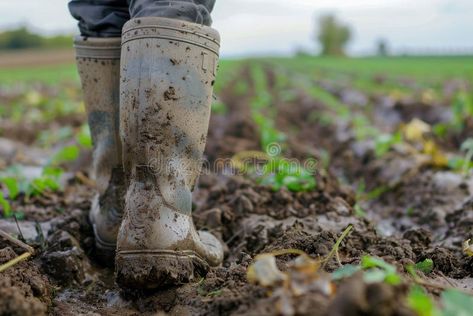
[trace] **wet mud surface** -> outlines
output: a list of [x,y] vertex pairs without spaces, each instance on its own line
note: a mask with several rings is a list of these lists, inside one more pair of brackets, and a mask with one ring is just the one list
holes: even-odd
[[[311,192],[292,192],[284,188],[278,191],[258,184],[251,178],[226,172],[207,172],[201,176],[194,194],[194,220],[197,227],[214,233],[225,244],[225,260],[221,267],[211,269],[205,278],[195,283],[148,292],[120,290],[114,281],[113,270],[98,263],[88,212],[94,192],[87,184],[73,177],[69,179],[65,192],[30,201],[20,225],[38,253],[32,259],[22,262],[0,274],[0,315],[165,315],[281,315],[280,300],[265,289],[247,282],[247,270],[257,254],[284,249],[300,249],[313,258],[324,258],[330,253],[342,231],[353,224],[353,231],[339,245],[340,264],[358,264],[364,254],[379,257],[396,266],[401,274],[405,274],[405,266],[429,258],[434,261],[433,272],[423,277],[430,282],[473,291],[473,259],[462,252],[462,242],[473,237],[473,183],[471,179],[452,172],[419,164],[401,150],[393,150],[381,157],[374,156],[372,145],[355,139],[350,126],[341,121],[328,125],[314,123],[309,113],[332,113],[328,107],[302,90],[295,88],[294,97],[287,101],[274,85],[272,71],[267,69],[271,92],[275,97],[277,127],[288,135],[286,156],[302,160],[313,156],[322,164],[314,176],[318,185]],[[364,283],[360,274],[334,283],[335,291],[328,295],[319,289],[312,289],[292,298],[292,313],[300,315],[415,315],[405,303],[409,281],[393,286],[383,283]],[[249,102],[252,91],[243,96],[236,95],[231,83],[219,94],[228,112],[212,116],[205,155],[211,163],[220,158],[229,158],[242,151],[260,150],[258,132],[250,114]],[[373,121],[388,130],[415,117],[434,123],[448,116],[443,107],[432,105],[427,112],[421,106],[411,106],[401,103],[390,106]],[[317,83],[355,109],[362,98],[378,100],[379,96],[368,96],[322,82]],[[0,241],[0,264],[21,254],[23,250],[5,241]],[[374,198],[361,200],[356,187],[360,178],[364,178],[366,189],[386,188]],[[284,255],[277,258],[277,266],[284,271],[295,256]],[[340,267],[336,260],[329,260],[324,268],[328,274]],[[244,69],[238,77],[251,82],[248,71]],[[332,159],[326,168],[322,163],[327,152]],[[15,226],[2,223],[0,227],[15,232]],[[466,136],[452,135],[449,144]],[[439,288],[427,288],[434,296],[439,294]],[[43,230],[34,228],[34,221],[42,223]],[[366,213],[362,216],[357,212],[360,205]],[[87,158],[81,168],[87,173]]]

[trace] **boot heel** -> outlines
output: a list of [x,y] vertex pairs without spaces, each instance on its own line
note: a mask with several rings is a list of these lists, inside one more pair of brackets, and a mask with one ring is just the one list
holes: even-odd
[[205,276],[210,266],[193,251],[144,250],[138,250],[136,251],[118,251],[115,260],[115,272],[118,285],[125,288],[152,289],[165,286],[184,284]]
[[114,243],[108,243],[100,239],[99,235],[96,232],[95,226],[94,224],[95,242],[95,248],[94,255],[98,262],[102,265],[106,267],[113,267],[115,258],[116,244]]

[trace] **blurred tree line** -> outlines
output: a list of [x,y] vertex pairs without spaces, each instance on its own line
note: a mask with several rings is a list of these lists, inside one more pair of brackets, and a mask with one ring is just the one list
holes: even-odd
[[319,32],[317,38],[321,46],[321,55],[326,56],[346,56],[346,46],[351,39],[352,33],[349,27],[344,25],[336,19],[334,15],[329,14],[320,17],[318,23],[319,21]]
[[14,50],[18,49],[39,48],[72,48],[72,37],[68,35],[59,35],[55,36],[47,37],[33,33],[25,27],[21,27],[16,29],[0,32],[0,50]]
[[[346,56],[346,48],[352,37],[352,32],[350,28],[342,23],[332,14],[324,15],[318,18],[318,32],[316,38],[321,48],[320,56]],[[389,56],[389,46],[387,42],[384,38],[380,38],[376,43],[376,56],[383,57]]]

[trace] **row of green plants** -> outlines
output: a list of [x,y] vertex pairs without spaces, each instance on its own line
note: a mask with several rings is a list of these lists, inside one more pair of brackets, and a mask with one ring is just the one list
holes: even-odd
[[67,84],[61,85],[59,89],[44,85],[23,84],[17,86],[9,92],[12,95],[5,95],[0,102],[0,117],[8,118],[10,122],[17,124],[22,123],[49,123],[61,118],[74,115],[80,115],[84,113],[84,108],[81,103],[80,89],[74,84],[69,85]]
[[[274,190],[278,190],[284,187],[294,192],[307,191],[313,190],[316,186],[316,180],[314,176],[314,170],[309,170],[302,166],[300,162],[287,159],[283,155],[286,145],[287,136],[276,127],[275,120],[278,111],[274,105],[274,99],[269,86],[267,74],[262,65],[258,63],[250,63],[250,75],[253,92],[253,96],[250,101],[251,116],[258,128],[261,148],[266,154],[268,158],[266,164],[260,169],[260,173],[257,179],[260,184],[271,186]],[[285,83],[277,82],[275,90],[279,91]],[[246,88],[244,84],[237,85],[235,89],[245,90]]]
[[[88,125],[84,125],[73,134],[66,133],[72,140],[70,145],[63,146],[53,154],[47,163],[41,167],[41,173],[37,176],[32,176],[27,174],[28,171],[21,165],[15,164],[8,167],[0,172],[0,183],[1,187],[0,194],[0,206],[2,210],[2,215],[7,218],[14,215],[20,218],[24,215],[20,210],[13,210],[11,202],[15,200],[22,200],[26,202],[31,198],[37,196],[46,195],[51,192],[63,191],[64,187],[61,178],[65,171],[63,164],[76,160],[79,155],[81,149],[90,149],[92,146]],[[40,135],[39,139],[42,140],[46,139],[49,145],[52,140]],[[55,137],[54,141],[59,141]]]
[[[380,158],[390,151],[394,146],[412,141],[404,137],[403,126],[398,130],[392,133],[385,133],[375,127],[366,113],[372,111],[372,105],[368,103],[362,111],[354,109],[340,102],[338,98],[331,93],[322,88],[307,76],[311,75],[303,72],[293,76],[293,80],[315,100],[317,100],[326,106],[329,111],[314,111],[310,119],[319,124],[326,125],[333,125],[335,120],[347,122],[351,127],[357,141],[372,140],[374,144],[374,152],[376,157]],[[436,137],[441,140],[448,136],[448,134],[455,133],[460,134],[467,127],[465,123],[473,117],[473,94],[464,90],[460,90],[453,99],[451,103],[452,117],[449,122],[441,123],[428,127],[426,134],[431,134],[433,137],[425,137],[419,140],[425,148],[424,153],[432,156],[433,164],[442,167],[467,174],[473,166],[471,159],[473,154],[473,140],[469,138],[465,139],[458,150],[459,154],[450,154],[447,156],[437,145],[433,138]]]
[[[453,116],[451,122],[429,126],[423,122],[414,121],[400,128],[392,133],[385,133],[376,128],[367,113],[373,113],[373,105],[369,104],[360,109],[343,104],[335,94],[325,89],[319,84],[320,80],[313,80],[308,71],[292,72],[285,69],[276,73],[284,73],[282,81],[288,85],[296,86],[312,98],[327,108],[323,111],[313,111],[308,119],[316,124],[333,126],[338,122],[350,127],[357,141],[372,141],[375,158],[380,158],[387,154],[397,145],[411,145],[422,148],[419,154],[430,156],[431,163],[434,167],[450,169],[467,175],[473,167],[473,138],[468,138],[462,143],[457,153],[444,153],[434,139],[447,136],[447,131],[459,133],[465,128],[465,118],[473,117],[473,103],[468,94],[464,92],[458,94],[453,103]],[[354,207],[355,215],[362,217],[366,216],[366,212],[362,206],[364,202],[375,199],[391,188],[387,186],[379,187],[368,193],[361,178],[357,191],[357,202]],[[417,136],[413,138],[410,133]],[[443,133],[439,133],[440,127]]]

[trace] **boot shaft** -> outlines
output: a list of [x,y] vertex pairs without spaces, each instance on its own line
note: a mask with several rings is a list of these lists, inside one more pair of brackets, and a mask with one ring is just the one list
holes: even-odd
[[201,170],[203,153],[207,135],[213,86],[215,78],[218,58],[219,42],[218,33],[210,27],[202,26],[187,22],[163,18],[140,18],[131,20],[124,26],[122,35],[121,108],[121,133],[124,155],[123,159],[125,172],[132,179],[158,187],[165,202],[184,212],[190,212],[190,192]]
[[96,181],[99,193],[104,194],[111,177],[112,169],[121,167],[121,142],[119,136],[119,86],[121,38],[86,38],[79,36],[74,39],[74,45],[76,53],[76,61],[81,81],[85,105],[94,148],[93,153],[93,176]]

